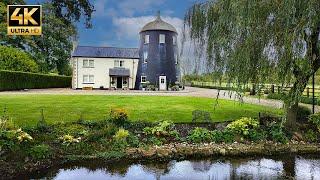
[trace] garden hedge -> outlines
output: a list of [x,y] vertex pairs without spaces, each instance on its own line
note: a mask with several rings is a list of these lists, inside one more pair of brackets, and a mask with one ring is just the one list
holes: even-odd
[[44,74],[34,73],[22,72],[14,71],[0,70],[0,91],[10,90],[31,89],[52,88],[64,88],[71,87],[72,76],[63,76]]

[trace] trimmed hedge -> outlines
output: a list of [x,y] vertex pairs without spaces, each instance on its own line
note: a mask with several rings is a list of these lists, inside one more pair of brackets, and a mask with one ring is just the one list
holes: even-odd
[[52,88],[64,88],[71,87],[72,77],[70,76],[62,76],[54,75],[42,74],[34,73],[22,72],[14,71],[0,70],[0,91],[10,90],[31,89]]

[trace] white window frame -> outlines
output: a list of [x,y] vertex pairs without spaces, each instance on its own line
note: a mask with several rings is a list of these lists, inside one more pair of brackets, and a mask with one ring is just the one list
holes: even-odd
[[115,60],[114,63],[114,67],[124,67],[124,62],[125,64],[124,60]]
[[83,84],[94,84],[94,75],[89,75],[85,74],[84,76],[83,74]]
[[150,35],[145,35],[144,38],[144,44],[149,44],[150,42]]
[[93,68],[94,67],[94,63],[95,63],[93,59],[91,59],[87,62],[89,62],[88,65],[88,67]]
[[[143,83],[146,83],[146,76],[141,76],[141,81],[139,82]],[[144,82],[143,80],[144,77]]]
[[165,42],[165,34],[160,34],[159,37],[159,44],[164,44]]
[[89,65],[89,60],[87,59],[83,59],[83,64],[82,64],[84,68],[88,67]]
[[148,57],[148,51],[144,51],[143,56],[144,63],[147,63]]
[[90,59],[83,59],[83,68],[93,68],[94,66],[94,60]]

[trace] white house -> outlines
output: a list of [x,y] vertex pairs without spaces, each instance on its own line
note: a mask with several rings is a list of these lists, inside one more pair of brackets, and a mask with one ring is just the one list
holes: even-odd
[[73,69],[73,73],[72,88],[75,89],[91,88],[96,89],[134,89],[135,85],[138,66],[139,58],[139,48],[127,48],[105,47],[77,46],[72,55],[71,62]]

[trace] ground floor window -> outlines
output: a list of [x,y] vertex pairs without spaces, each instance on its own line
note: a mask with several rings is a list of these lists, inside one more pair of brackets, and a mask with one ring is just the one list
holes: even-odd
[[83,83],[94,83],[94,75],[83,75]]
[[141,76],[141,83],[145,83],[146,81],[146,76]]

